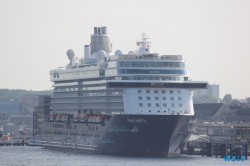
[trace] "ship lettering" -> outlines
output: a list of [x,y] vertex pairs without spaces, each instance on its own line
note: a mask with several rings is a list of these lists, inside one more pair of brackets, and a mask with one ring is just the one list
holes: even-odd
[[130,132],[129,128],[128,130],[124,125],[112,125],[109,127],[109,131],[112,132]]
[[141,124],[142,123],[146,123],[146,120],[143,118],[129,118],[127,119],[129,123],[136,123]]

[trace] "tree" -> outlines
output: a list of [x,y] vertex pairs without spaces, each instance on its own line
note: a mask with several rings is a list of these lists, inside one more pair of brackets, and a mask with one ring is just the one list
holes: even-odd
[[250,104],[250,97],[247,97],[246,100],[247,104]]

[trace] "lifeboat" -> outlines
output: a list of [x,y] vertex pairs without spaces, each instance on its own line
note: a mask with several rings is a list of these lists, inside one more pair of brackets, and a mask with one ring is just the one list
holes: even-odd
[[74,113],[73,116],[73,122],[77,122],[77,113]]
[[83,122],[86,122],[87,119],[86,114],[81,114],[81,120],[79,121]]
[[98,114],[96,117],[96,123],[100,123],[101,122],[101,118]]
[[54,117],[53,114],[50,114],[49,117],[49,119],[51,122],[54,121]]
[[65,122],[65,114],[63,112],[61,116],[61,121],[64,122]]
[[60,118],[59,114],[56,114],[56,121],[59,122]]
[[88,122],[91,123],[93,122],[93,118],[90,114],[88,117]]
[[5,135],[2,137],[2,141],[5,142],[10,142],[11,141],[11,137],[9,135]]
[[81,114],[79,113],[77,113],[77,122],[80,122],[81,116]]
[[59,121],[63,120],[62,119],[62,113],[60,113],[59,116]]
[[67,122],[68,120],[68,114],[67,112],[64,116],[64,122]]

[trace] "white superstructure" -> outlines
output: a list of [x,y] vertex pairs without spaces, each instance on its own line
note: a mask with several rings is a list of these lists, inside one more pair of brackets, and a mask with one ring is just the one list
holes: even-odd
[[206,87],[206,82],[190,82],[186,67],[186,64],[181,55],[161,55],[151,52],[150,41],[143,33],[141,41],[137,42],[138,49],[127,54],[123,54],[121,50],[116,50],[114,55],[112,52],[112,45],[108,36],[106,27],[94,27],[94,33],[91,37],[91,41],[90,45],[84,45],[85,58],[75,58],[73,51],[69,50],[67,53],[70,63],[64,68],[55,69],[50,71],[50,77],[54,87],[51,106],[54,112],[91,112],[111,114],[113,113],[134,114],[165,115],[193,115],[192,89]]

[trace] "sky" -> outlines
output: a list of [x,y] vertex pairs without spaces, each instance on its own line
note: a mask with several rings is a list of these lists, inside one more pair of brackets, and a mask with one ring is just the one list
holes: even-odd
[[74,50],[75,54],[79,57],[83,56],[83,46],[90,43],[90,36],[93,32],[93,26],[108,26],[107,30],[113,44],[113,52],[119,48],[125,53],[136,48],[136,41],[139,40],[142,32],[146,32],[152,43],[152,50],[161,54],[178,55],[183,55],[188,64],[190,76],[194,81],[207,81],[212,84],[220,84],[220,98],[227,94],[232,94],[233,98],[242,99],[250,96],[250,0],[9,0],[8,0],[0,0],[0,88],[36,90],[46,90],[51,89],[52,84],[49,80],[49,69],[65,66],[68,62],[66,51],[70,48]]

